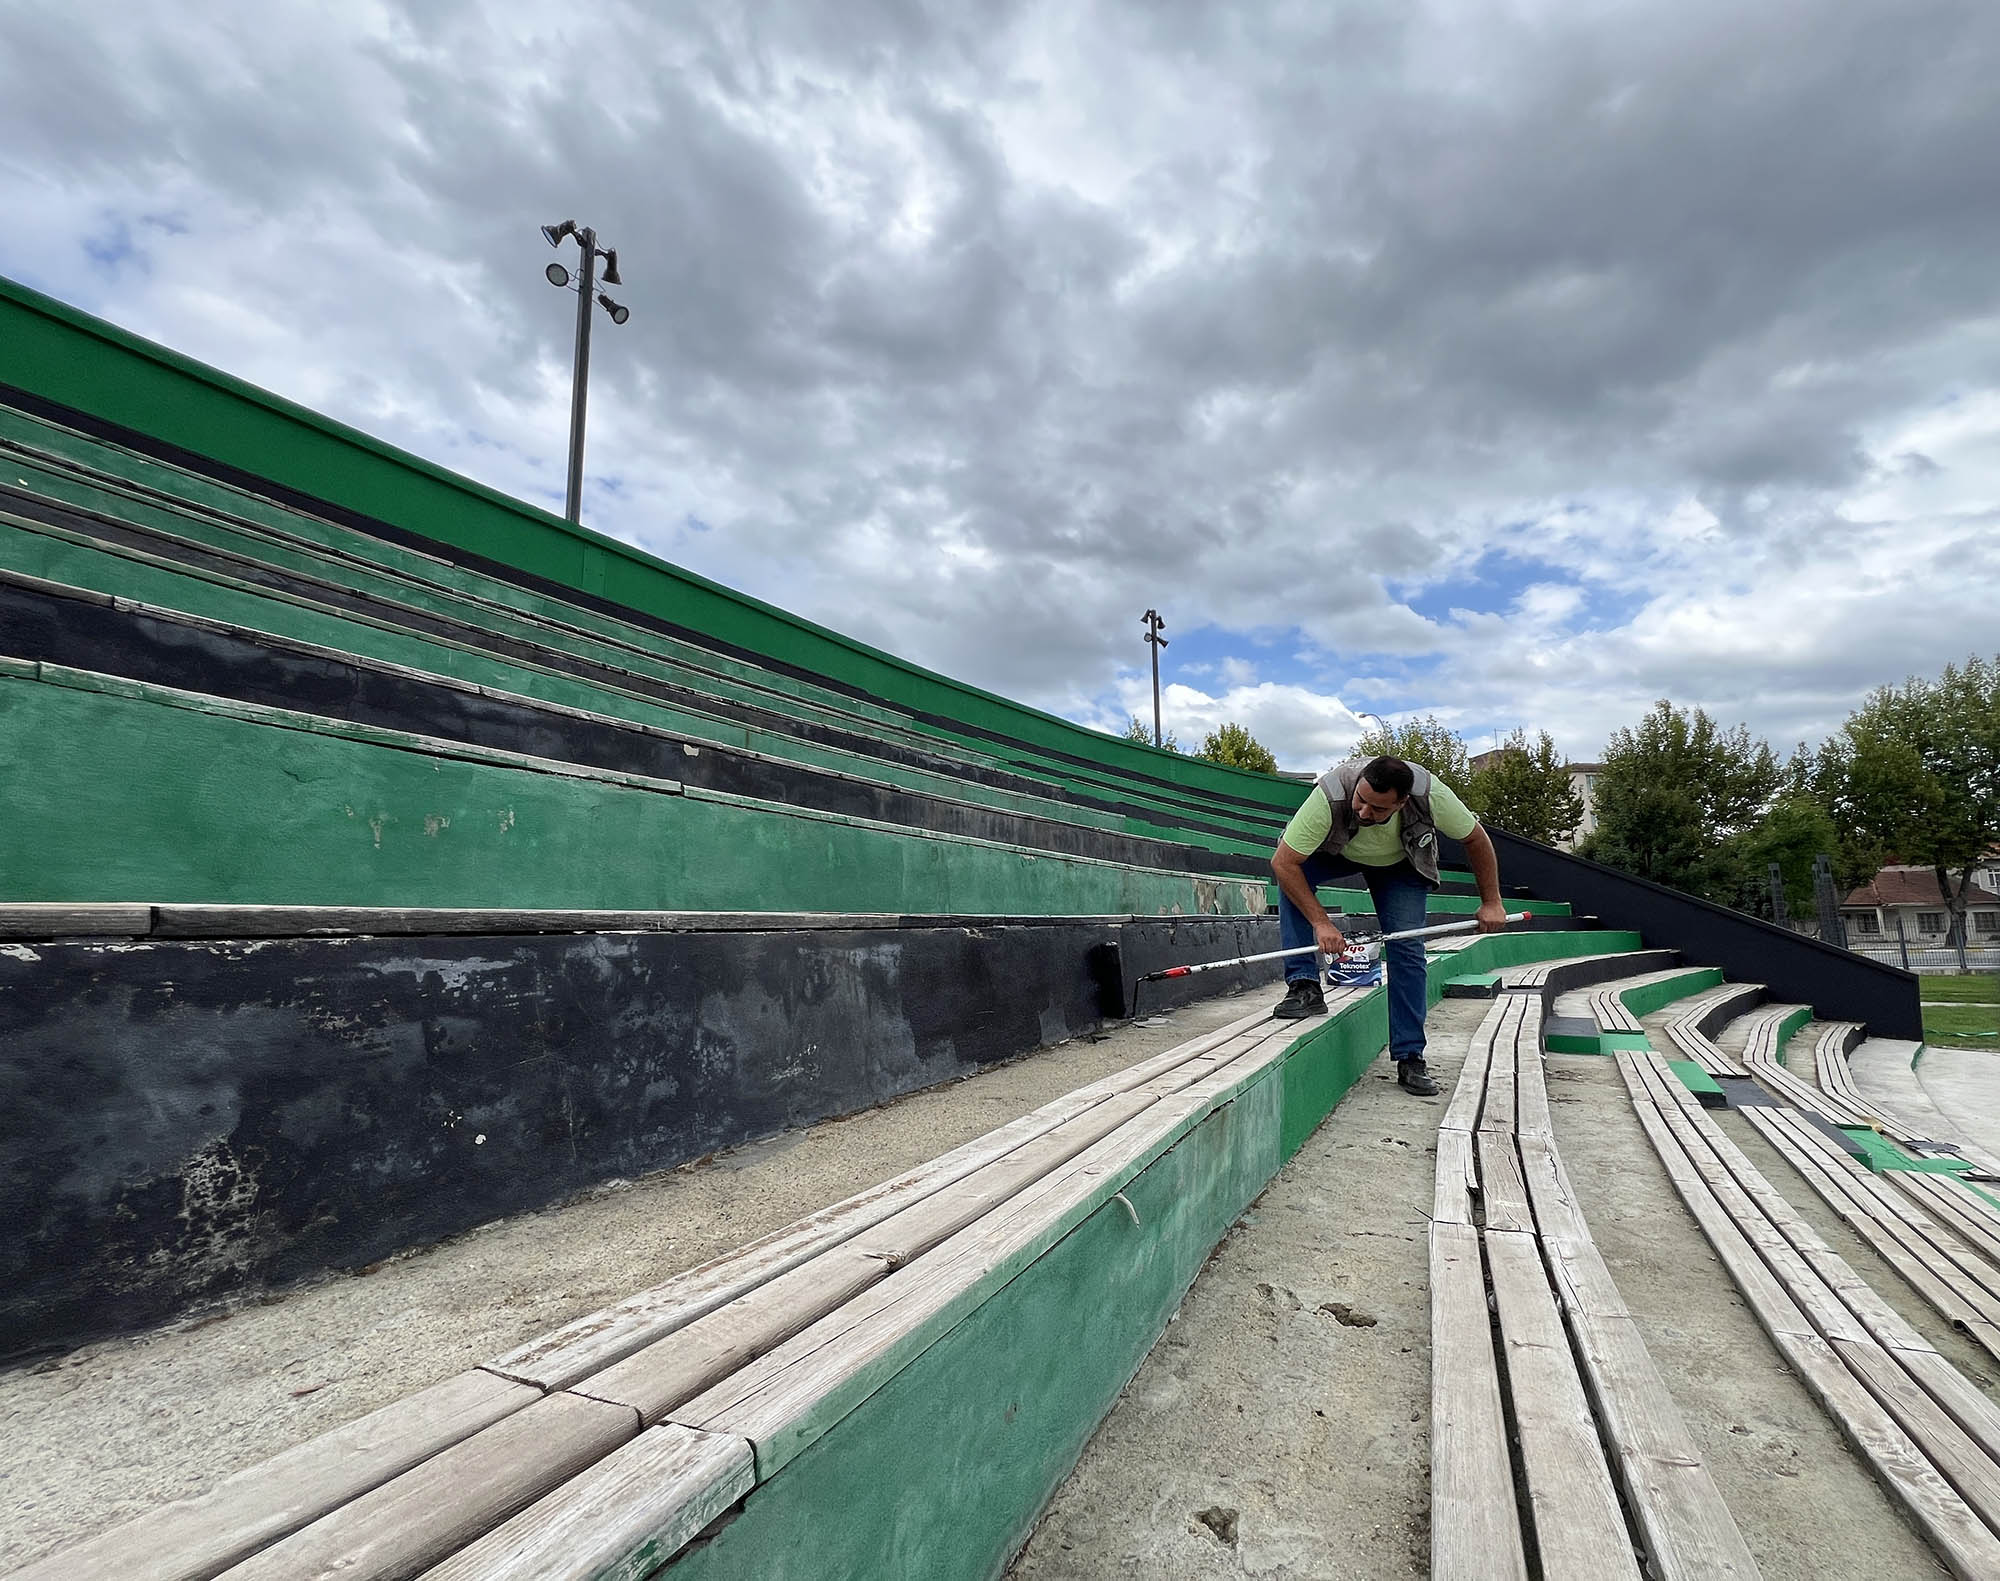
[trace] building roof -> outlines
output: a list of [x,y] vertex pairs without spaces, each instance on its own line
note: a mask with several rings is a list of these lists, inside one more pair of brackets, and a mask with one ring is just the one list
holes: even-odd
[[1564,765],[1565,772],[1572,774],[1583,773],[1588,774],[1602,772],[1606,766],[1600,762],[1571,762]]
[[1841,903],[1845,906],[1868,907],[1923,905],[1940,906],[1946,903],[1934,869],[1908,866],[1882,868],[1870,883],[1851,892]]

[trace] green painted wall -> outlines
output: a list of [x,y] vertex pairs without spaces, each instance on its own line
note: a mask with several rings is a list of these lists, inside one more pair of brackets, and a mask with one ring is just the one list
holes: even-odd
[[497,753],[435,748],[419,738],[240,705],[223,705],[143,686],[6,662],[0,669],[0,875],[4,900],[643,909],[744,909],[1031,914],[1226,912],[1261,910],[1261,886],[1105,863],[946,836],[920,834],[617,775],[545,770]]
[[[969,1314],[858,1401],[844,1401],[838,1419],[814,1424],[818,1435],[751,1494],[737,1518],[665,1571],[675,1581],[810,1581],[833,1575],[916,1581],[980,1581],[998,1575],[1160,1334],[1217,1240],[1312,1133],[1385,1045],[1387,995],[1379,990],[1343,1008],[1294,1042],[1284,1062],[1209,1116],[1121,1188],[1140,1216],[1138,1228],[1109,1197],[1119,1186],[1108,1178],[1101,1206],[1037,1259],[993,1288]],[[1507,964],[1567,955],[1570,940],[1590,937],[1597,949],[1638,948],[1636,935],[1500,935],[1478,943]]]
[[16,284],[0,280],[0,380],[353,509],[692,627],[716,638],[857,686],[897,703],[1006,733],[1032,745],[1076,754],[1124,774],[1147,773],[1181,786],[1226,792],[1275,809],[1296,805],[1303,787],[1118,741],[927,671],[502,495]]
[[1624,991],[1618,996],[1634,1016],[1642,1019],[1676,1000],[1689,997],[1721,984],[1725,980],[1722,971],[1714,968],[1694,968],[1657,982]]

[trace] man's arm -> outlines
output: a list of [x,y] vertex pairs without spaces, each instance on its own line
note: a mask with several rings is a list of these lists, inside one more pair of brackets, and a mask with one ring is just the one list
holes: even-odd
[[1272,858],[1272,870],[1281,890],[1311,923],[1319,949],[1325,955],[1338,955],[1346,946],[1344,935],[1332,922],[1303,873],[1303,864],[1306,859],[1281,839]]
[[1497,855],[1484,827],[1477,824],[1462,842],[1480,895],[1481,903],[1476,914],[1480,932],[1499,932],[1506,927],[1506,914],[1500,891]]

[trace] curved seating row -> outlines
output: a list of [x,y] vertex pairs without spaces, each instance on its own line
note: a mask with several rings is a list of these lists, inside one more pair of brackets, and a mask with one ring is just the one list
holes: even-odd
[[[1755,1564],[1631,1319],[1595,1245],[1554,1142],[1541,1063],[1542,995],[1561,974],[1541,971],[1498,1000],[1476,1033],[1442,1121],[1430,1242],[1433,1323],[1432,1576],[1445,1580],[1525,1576],[1529,1548],[1549,1581],[1755,1576]],[[1488,1287],[1506,1365],[1498,1365],[1489,1331]]]

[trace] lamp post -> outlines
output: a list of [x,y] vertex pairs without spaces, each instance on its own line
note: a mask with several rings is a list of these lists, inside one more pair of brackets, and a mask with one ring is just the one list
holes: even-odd
[[600,248],[593,228],[579,228],[573,219],[540,227],[551,247],[559,247],[565,238],[575,237],[581,252],[581,273],[573,285],[569,270],[559,263],[549,263],[544,276],[557,288],[575,289],[578,295],[567,489],[565,516],[573,524],[580,522],[580,514],[592,303],[602,306],[614,323],[622,326],[629,317],[629,309],[596,290],[598,258],[604,258],[603,284],[621,286],[616,248]]
[[1357,718],[1373,720],[1380,729],[1385,739],[1393,741],[1393,734],[1382,716],[1368,711],[1350,710]]
[[1154,609],[1148,609],[1142,617],[1142,622],[1147,628],[1146,641],[1151,649],[1155,746],[1163,747],[1159,685],[1159,650],[1168,644],[1168,640],[1158,634],[1164,627],[1164,622]]

